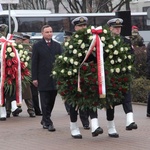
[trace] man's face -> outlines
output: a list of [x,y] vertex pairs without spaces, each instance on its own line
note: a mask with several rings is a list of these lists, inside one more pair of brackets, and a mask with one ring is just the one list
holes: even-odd
[[29,39],[25,39],[24,38],[23,43],[30,43],[30,40]]
[[19,43],[23,43],[23,40],[19,38],[17,38],[16,37],[15,42],[21,44]]
[[75,27],[75,31],[82,30],[80,29],[87,28],[87,25],[85,24],[81,25],[76,25]]
[[45,40],[51,40],[51,39],[53,35],[53,31],[51,27],[46,27],[48,28],[44,28],[44,31],[43,29],[42,34]]
[[120,35],[121,31],[121,26],[114,26],[116,27],[112,26],[111,25],[110,30],[113,35]]

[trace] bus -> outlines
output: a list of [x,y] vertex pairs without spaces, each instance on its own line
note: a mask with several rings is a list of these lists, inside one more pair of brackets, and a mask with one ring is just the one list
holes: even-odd
[[[105,25],[108,20],[115,17],[115,13],[88,13],[76,14],[78,13],[73,14],[69,13],[70,14],[54,14],[50,12],[52,11],[46,10],[12,10],[10,11],[11,21],[11,31],[14,32],[22,32],[27,33],[33,35],[39,35],[40,33],[41,28],[44,24],[48,24],[52,26],[55,35],[64,31],[73,31],[73,26],[71,25],[71,21],[76,17],[80,16],[84,16],[88,17],[89,21],[89,24],[92,25],[96,26]],[[150,20],[148,20],[147,16],[147,12],[131,12],[131,21],[132,25],[135,25],[139,27],[139,30],[141,35],[144,39],[144,40],[147,44],[150,40],[149,36],[150,34]],[[1,11],[0,14],[0,24],[6,24],[8,25],[9,20],[8,15],[9,11]]]

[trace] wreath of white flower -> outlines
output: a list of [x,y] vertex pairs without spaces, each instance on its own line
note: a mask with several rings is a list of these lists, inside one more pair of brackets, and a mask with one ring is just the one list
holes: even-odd
[[79,67],[84,58],[91,43],[93,35],[92,36],[91,27],[75,32],[70,40],[63,44],[64,48],[64,53],[60,56],[57,57],[55,62],[54,67],[52,74],[57,79],[58,91],[64,101],[65,100],[71,105],[80,107],[82,109],[90,108],[91,109],[101,108],[113,105],[116,103],[121,103],[123,99],[124,95],[129,89],[131,79],[131,75],[133,60],[133,56],[130,52],[130,47],[126,44],[123,41],[120,37],[112,37],[110,32],[107,27],[103,27],[103,33],[99,35],[103,43],[105,66],[106,90],[106,99],[99,99],[98,88],[97,74],[96,51],[96,47],[90,56],[90,57],[84,64],[81,68],[80,72],[81,80],[81,92],[77,92],[78,73]]

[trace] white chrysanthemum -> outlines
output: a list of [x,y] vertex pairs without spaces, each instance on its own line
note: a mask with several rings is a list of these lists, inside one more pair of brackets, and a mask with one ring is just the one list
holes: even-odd
[[25,53],[23,54],[28,55],[28,52],[26,51],[23,52]]
[[83,49],[85,48],[85,44],[83,42],[81,45],[82,50]]
[[109,53],[109,49],[106,49],[105,52],[108,53]]
[[64,45],[64,46],[68,46],[69,44],[69,42],[65,42]]
[[114,51],[114,55],[118,55],[119,52],[116,50]]
[[56,71],[52,71],[52,74],[55,75],[57,74]]
[[64,73],[64,69],[63,70],[62,68],[61,73]]
[[105,45],[102,41],[102,46],[105,47]]
[[69,49],[72,49],[73,47],[73,45],[69,45]]
[[18,45],[14,42],[13,41],[12,46],[16,46]]
[[8,43],[7,42],[7,46],[10,46],[12,44]]
[[73,51],[73,54],[77,54],[77,50],[75,48]]
[[87,29],[87,33],[91,33],[91,29]]
[[107,46],[111,49],[114,47],[112,46],[114,45],[110,44]]
[[28,62],[25,62],[25,67],[29,66],[28,65]]
[[7,50],[7,52],[10,52],[8,53],[12,52],[12,48],[10,47],[8,47]]
[[121,52],[125,50],[124,49],[122,46],[120,49]]
[[71,71],[68,71],[68,74],[69,76],[73,74],[72,73]]
[[82,53],[78,53],[78,57],[81,57],[82,55]]
[[104,34],[107,34],[108,31],[105,29],[103,31]]
[[82,42],[82,40],[78,40],[78,41],[79,46]]
[[28,55],[26,58],[26,61],[29,61],[30,57]]
[[24,62],[24,58],[21,58],[21,61]]
[[13,52],[11,52],[10,55],[11,57],[15,57],[15,53]]
[[118,42],[119,44],[121,40],[119,39],[121,38],[118,38]]
[[67,61],[68,58],[66,57],[64,57],[64,61]]
[[110,69],[110,72],[113,73],[114,71],[114,69]]
[[77,34],[76,33],[75,38],[78,38],[80,36]]
[[85,55],[87,52],[87,50],[85,50]]
[[113,57],[113,55],[109,55],[109,58],[112,59]]
[[131,64],[129,67],[128,65],[128,70],[131,70],[132,68]]
[[19,44],[18,47],[20,49],[24,48],[23,47],[23,45]]
[[117,41],[114,40],[113,43],[115,47],[117,45]]
[[92,40],[93,38],[93,36],[89,36],[89,40]]
[[22,58],[26,58],[26,56],[24,55],[22,55]]
[[96,47],[95,48],[94,46],[93,51],[96,51]]
[[127,57],[128,56],[124,55],[124,59],[127,59]]
[[125,72],[126,70],[125,66],[124,68],[123,66],[122,71]]
[[71,57],[70,62],[72,65],[74,61]]
[[115,63],[114,60],[112,60],[109,62],[113,65]]
[[120,58],[118,58],[118,62],[121,63],[122,61],[122,59]]
[[62,59],[62,55],[61,55],[57,57],[60,59]]
[[125,50],[128,51],[129,50],[128,47],[125,47]]
[[101,41],[105,41],[105,37],[101,37]]
[[23,50],[20,50],[19,53],[20,54],[22,55],[23,54]]
[[73,72],[76,73],[77,73],[77,69],[73,69]]
[[131,55],[128,55],[128,59],[131,59],[132,58]]
[[80,64],[76,61],[74,61],[74,65],[78,66],[76,65]]
[[115,69],[116,73],[120,73],[120,68],[117,68]]

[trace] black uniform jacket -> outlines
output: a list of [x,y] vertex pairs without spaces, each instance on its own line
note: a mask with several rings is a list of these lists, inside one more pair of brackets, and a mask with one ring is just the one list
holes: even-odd
[[53,65],[55,61],[55,57],[56,55],[60,55],[62,52],[63,51],[61,45],[53,40],[51,40],[50,46],[47,46],[47,44],[45,40],[44,41],[44,37],[43,39],[33,45],[32,54],[32,70],[31,68],[32,74],[32,80],[38,80],[38,89],[39,91],[43,91],[56,90],[56,82],[51,75],[52,73]]

